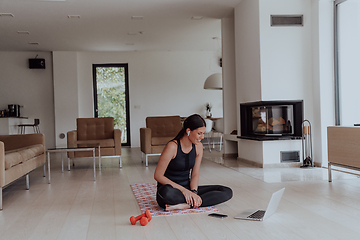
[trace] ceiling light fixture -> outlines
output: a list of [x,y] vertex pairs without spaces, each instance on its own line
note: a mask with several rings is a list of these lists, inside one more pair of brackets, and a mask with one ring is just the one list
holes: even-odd
[[26,34],[24,35],[29,34],[31,33],[28,31],[17,31],[18,34]]
[[144,17],[142,16],[132,16],[131,19],[134,20],[143,20]]
[[67,17],[71,19],[80,19],[81,16],[79,15],[68,15]]
[[200,20],[204,17],[200,16],[194,16],[190,19],[195,20]]
[[13,17],[15,16],[11,13],[0,13],[0,17]]
[[206,79],[206,80],[204,84],[204,89],[209,89],[222,90],[222,74],[220,73],[215,73],[211,75]]

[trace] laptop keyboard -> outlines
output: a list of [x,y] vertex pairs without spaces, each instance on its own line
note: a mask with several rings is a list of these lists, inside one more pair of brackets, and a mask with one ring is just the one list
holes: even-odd
[[263,210],[259,210],[257,211],[252,214],[248,216],[248,218],[257,219],[262,219],[265,213],[265,211]]

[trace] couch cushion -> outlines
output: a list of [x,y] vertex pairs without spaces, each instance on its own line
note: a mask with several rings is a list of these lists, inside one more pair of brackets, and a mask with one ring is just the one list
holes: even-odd
[[36,145],[29,146],[22,148],[12,150],[8,151],[5,152],[5,170],[6,170],[16,165],[24,162],[32,158],[42,154],[44,153],[44,145],[40,144],[36,144]]
[[151,140],[151,145],[154,146],[165,145],[175,137],[153,137]]

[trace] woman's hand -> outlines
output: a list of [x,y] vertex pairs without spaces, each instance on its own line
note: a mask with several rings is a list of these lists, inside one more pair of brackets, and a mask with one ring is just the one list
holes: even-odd
[[194,200],[193,208],[197,208],[202,204],[202,200],[200,196],[194,193],[192,194],[196,196],[192,199]]
[[186,203],[191,206],[193,206],[193,208],[197,208],[202,204],[202,200],[200,196],[191,191],[187,189],[186,189],[182,192],[186,200]]

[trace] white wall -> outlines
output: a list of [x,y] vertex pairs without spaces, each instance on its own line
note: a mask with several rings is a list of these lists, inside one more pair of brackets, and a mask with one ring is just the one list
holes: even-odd
[[[261,89],[260,42],[259,8],[259,0],[243,0],[235,9],[235,29],[236,71],[236,86],[237,92],[238,112],[240,107],[239,103],[257,101],[261,100]],[[240,129],[240,121],[238,124],[238,129]]]
[[[254,1],[244,0],[235,9],[236,55],[237,99],[237,103],[261,100],[265,101],[274,100],[304,100],[304,118],[310,120],[313,124],[313,145],[315,162],[324,164],[327,160],[326,133],[326,127],[333,124],[333,70],[332,63],[333,59],[332,40],[332,0],[271,0],[258,0]],[[259,163],[267,164],[280,163],[279,151],[301,150],[301,141],[284,141],[256,143],[250,143],[246,140],[240,140],[238,157]],[[270,14],[304,14],[304,27],[270,27]],[[261,156],[255,156],[247,151],[257,151]]]
[[[261,100],[261,90],[260,45],[260,35],[259,12],[259,0],[243,0],[235,9],[235,39],[236,69],[237,123],[238,135],[241,135],[240,126],[240,103],[256,101]],[[252,141],[240,139],[238,143],[238,157],[244,159],[262,164],[263,148],[262,149],[263,142]]]
[[[262,101],[279,100],[294,100],[303,99],[305,102],[304,106],[305,110],[305,119],[312,119],[312,113],[312,41],[311,0],[275,0],[277,1],[260,0],[260,26],[261,84]],[[304,26],[290,26],[274,27],[270,26],[270,14],[304,14]]]
[[78,91],[78,85],[77,76],[78,72],[77,67],[77,52],[54,52],[53,55],[54,69],[53,67],[54,87],[55,123],[55,135],[56,147],[67,147],[67,138],[60,138],[60,134],[64,134],[66,135],[68,131],[76,129],[76,120],[79,116]]
[[[40,118],[40,131],[45,134],[46,148],[54,147],[54,109],[52,73],[52,58],[50,52],[0,52],[0,109],[7,109],[9,104],[18,104],[23,106],[20,111],[22,116],[28,117],[27,123],[34,123],[34,118]],[[36,54],[40,58],[45,58],[46,69],[29,69],[28,62],[28,58],[35,58]],[[32,133],[33,129],[27,128],[27,133]]]
[[[234,15],[227,18],[223,18],[221,23],[222,29],[222,51],[223,73],[223,104],[224,126],[224,134],[230,134],[233,130],[237,130],[237,113],[238,107],[236,99],[236,77],[235,46],[235,36],[234,19]],[[229,141],[224,138],[224,154],[228,154],[237,153],[237,141]]]
[[[213,117],[222,117],[222,92],[215,90],[203,90],[204,80],[211,74],[215,72],[221,72],[221,68],[214,62],[215,52],[211,51],[187,52],[175,52],[169,51],[167,52],[78,52],[75,57],[73,53],[63,53],[55,52],[54,57],[58,54],[64,54],[61,61],[77,62],[77,72],[72,72],[64,73],[68,80],[72,79],[70,85],[76,87],[74,82],[77,77],[77,99],[71,99],[78,108],[78,112],[71,112],[66,118],[72,118],[75,122],[76,117],[93,117],[93,94],[92,89],[93,85],[92,64],[111,63],[129,63],[130,118],[131,140],[131,147],[139,147],[139,128],[145,127],[145,119],[147,116],[164,115],[174,115],[187,116],[194,113],[205,114],[205,103],[210,102],[213,106]],[[62,121],[66,116],[56,116],[56,121]],[[64,76],[54,76],[56,82]]]
[[327,166],[328,159],[327,144],[327,126],[335,126],[335,104],[334,81],[334,44],[333,37],[334,33],[333,20],[333,1],[329,0],[322,0],[313,2],[314,9],[317,10],[315,15],[317,20],[314,24],[317,27],[318,31],[314,31],[314,83],[313,87],[314,99],[314,122],[313,126],[314,140],[314,159],[315,163],[319,163],[323,166]]
[[[307,119],[313,123],[313,112],[312,85],[313,79],[312,70],[312,21],[311,0],[275,0],[277,1],[260,0],[260,45],[261,67],[261,98],[263,101],[278,100],[304,100],[304,119]],[[263,163],[266,164],[280,163],[280,157],[279,150],[290,151],[301,150],[301,140],[287,140],[285,141],[264,141],[263,152]],[[292,26],[272,27],[270,24],[270,15],[280,15],[301,14],[305,17],[303,26]]]

